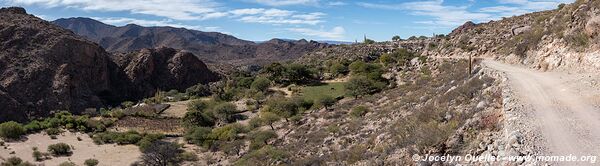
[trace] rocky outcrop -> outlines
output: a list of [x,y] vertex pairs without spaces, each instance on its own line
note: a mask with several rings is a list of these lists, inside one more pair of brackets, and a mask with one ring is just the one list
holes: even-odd
[[217,74],[209,70],[206,65],[191,53],[179,51],[172,48],[160,48],[156,49],[144,49],[140,51],[122,54],[118,54],[113,57],[117,63],[120,69],[124,71],[132,86],[131,93],[137,98],[149,96],[155,93],[157,89],[164,90],[169,90],[174,89],[182,91],[191,86],[201,83],[206,83],[216,81],[220,78]]
[[460,26],[454,29],[449,35],[454,35],[458,34],[463,33],[477,26],[476,25],[476,24],[471,21],[467,21],[467,22]]
[[129,57],[131,63],[115,63],[110,55],[99,45],[84,39],[69,31],[43,20],[27,14],[23,8],[1,8],[0,13],[0,66],[0,104],[2,108],[0,112],[0,121],[14,120],[23,121],[30,117],[45,116],[56,110],[66,110],[77,113],[87,108],[99,108],[128,99],[137,99],[151,95],[157,89],[169,90],[174,89],[179,89],[199,83],[205,83],[217,79],[216,75],[209,71],[203,63],[191,54],[179,52],[172,49],[159,49],[159,51],[143,51],[137,55]]
[[72,33],[26,13],[23,8],[1,8],[0,13],[0,35],[2,39],[0,43],[0,93],[0,102],[4,109],[0,114],[0,121],[11,119],[16,120],[24,120],[27,115],[46,115],[52,110],[82,110],[90,107],[95,108],[103,105],[103,101],[99,94],[117,94],[110,91],[112,86],[110,78],[113,72],[109,68],[111,62],[107,53],[97,44],[84,40]]

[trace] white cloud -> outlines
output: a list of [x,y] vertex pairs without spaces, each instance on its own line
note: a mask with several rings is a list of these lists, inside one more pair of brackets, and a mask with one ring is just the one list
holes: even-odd
[[327,3],[329,6],[343,6],[347,5],[347,3],[340,1],[335,1]]
[[434,20],[423,21],[417,23],[422,23],[445,26],[450,27],[460,25],[467,21],[474,21],[478,22],[483,21],[487,21],[491,19],[492,15],[485,13],[471,12],[467,10],[467,6],[458,6],[444,5],[442,0],[431,0],[427,1],[423,1],[409,2],[398,4],[386,4],[364,3],[358,3],[358,5],[368,8],[372,8],[392,10],[405,10],[410,11],[412,15],[429,16]]
[[[432,17],[432,20],[420,21],[415,23],[434,25],[439,25],[447,27],[452,27],[460,25],[467,21],[482,22],[499,19],[499,18],[529,13],[534,11],[547,10],[556,8],[559,3],[569,3],[575,0],[497,0],[501,5],[497,6],[493,6],[476,9],[472,9],[471,5],[456,6],[444,4],[444,0],[427,0],[425,1],[417,1],[394,4],[366,3],[362,2],[356,4],[366,8],[370,8],[390,10],[399,10],[410,11],[411,14],[415,15]],[[476,1],[468,1],[473,3]]]
[[9,3],[19,5],[39,5],[47,7],[60,7],[58,6],[76,8],[89,11],[124,11],[137,14],[144,14],[164,17],[179,20],[200,20],[223,17],[226,13],[219,12],[218,9],[221,5],[211,0],[8,0]]
[[296,5],[317,5],[319,1],[320,0],[252,0],[253,2],[265,5],[272,6],[279,6]]
[[289,28],[286,30],[302,34],[303,35],[317,37],[324,39],[334,39],[336,40],[343,39],[345,34],[345,30],[342,26],[337,26],[330,30],[324,30],[323,28],[319,29],[301,28]]
[[315,25],[324,22],[322,19],[326,14],[318,12],[308,13],[299,13],[295,11],[276,9],[251,8],[249,9],[238,9],[230,11],[233,17],[240,21],[250,23],[254,23],[273,24],[277,25],[284,24],[302,24]]
[[165,26],[179,28],[183,28],[204,31],[221,31],[221,28],[219,27],[214,26],[206,27],[194,25],[189,25],[178,23],[176,23],[172,20],[164,19],[166,20],[148,20],[131,18],[115,17],[91,17],[94,19],[102,22],[107,24],[116,25],[120,25],[133,24],[150,27],[155,26]]

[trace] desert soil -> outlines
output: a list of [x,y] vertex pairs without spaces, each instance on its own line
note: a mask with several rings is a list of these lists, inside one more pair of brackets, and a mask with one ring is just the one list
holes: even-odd
[[[490,60],[484,60],[483,64],[488,67],[503,72],[507,75],[511,88],[515,90],[517,97],[527,105],[528,111],[532,111],[532,117],[526,117],[531,119],[532,124],[523,124],[533,127],[534,131],[538,131],[542,141],[534,144],[541,147],[540,155],[553,155],[566,156],[570,154],[578,156],[596,155],[600,155],[600,110],[597,106],[600,98],[599,92],[595,85],[597,74],[583,73],[542,72],[518,66],[509,65]],[[558,163],[558,165],[587,165],[592,163],[578,162],[571,162],[567,163]]]
[[[96,145],[88,135],[80,133],[66,132],[56,137],[58,139],[52,139],[47,135],[41,133],[28,135],[27,140],[18,142],[8,142],[5,144],[6,148],[0,148],[0,158],[7,158],[15,156],[35,164],[41,164],[53,166],[68,161],[73,162],[78,165],[83,165],[84,161],[88,159],[96,159],[100,161],[99,165],[107,166],[128,165],[138,160],[141,155],[141,153],[138,147],[133,145],[123,145],[123,146],[114,144]],[[33,151],[32,148],[37,147],[40,152],[47,152],[48,145],[59,143],[62,142],[71,145],[73,149],[73,153],[71,156],[59,157],[52,157],[51,159],[36,163],[32,155]],[[77,137],[81,138],[82,140],[78,142]],[[16,154],[9,154],[14,151]]]

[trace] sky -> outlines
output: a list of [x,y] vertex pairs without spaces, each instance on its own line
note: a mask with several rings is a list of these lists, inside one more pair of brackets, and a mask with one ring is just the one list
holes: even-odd
[[434,34],[446,34],[456,27],[467,21],[478,23],[489,21],[536,11],[555,9],[560,3],[571,3],[576,0],[0,0],[0,5],[4,7],[11,6],[22,6],[30,13],[49,21],[61,18],[78,17],[89,17],[112,25],[121,26],[132,23],[144,26],[164,26],[181,27],[195,30],[226,33],[242,39],[254,41],[265,41],[273,38],[319,40],[346,41],[362,40],[363,36],[379,41],[391,40],[392,36],[397,35],[404,39],[413,36],[430,36]]

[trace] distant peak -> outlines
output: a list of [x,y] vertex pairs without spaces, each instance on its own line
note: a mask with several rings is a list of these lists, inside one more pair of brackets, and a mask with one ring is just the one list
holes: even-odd
[[24,8],[20,7],[9,7],[5,8],[1,8],[0,10],[0,13],[4,13],[19,14],[27,14],[26,10]]

